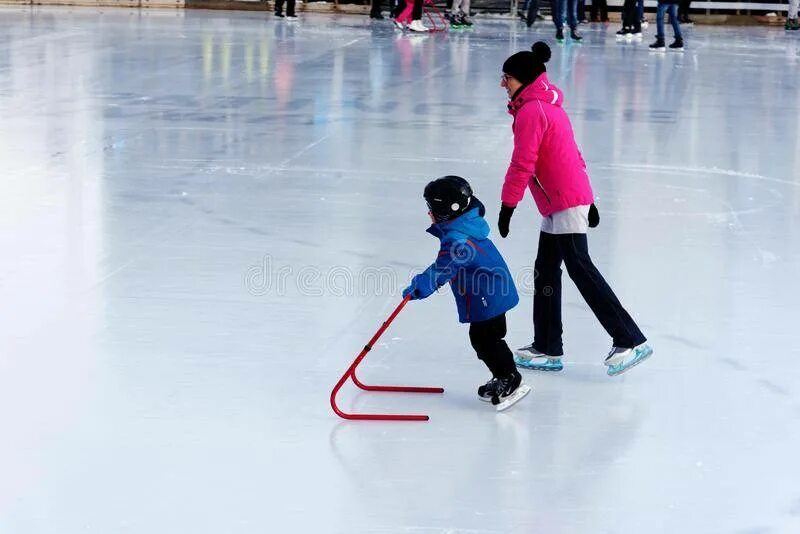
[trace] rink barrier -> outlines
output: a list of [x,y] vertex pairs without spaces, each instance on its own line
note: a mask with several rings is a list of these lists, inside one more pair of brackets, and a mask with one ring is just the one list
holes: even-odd
[[[255,0],[0,0],[0,5],[31,6],[46,5],[139,8],[173,8],[225,10],[270,11],[274,10],[274,3]],[[788,10],[788,2],[775,3],[716,1],[692,1],[691,15],[698,22],[705,24],[773,24],[782,23],[783,16]],[[354,0],[334,0],[330,2],[297,2],[297,12],[308,12],[358,14],[365,15],[369,13],[370,3],[361,4],[349,3]],[[509,16],[517,11],[521,0],[512,0],[507,3],[493,3],[482,6],[479,1],[473,3],[473,9],[479,12],[485,11],[484,7],[492,12],[503,12]],[[606,0],[610,8],[621,8],[625,0]],[[611,21],[618,22],[621,15],[617,10],[609,13]],[[654,10],[657,4],[656,0],[646,0],[645,7]],[[767,11],[781,15],[771,17],[764,15]],[[592,4],[590,0],[586,4],[588,8]],[[388,7],[384,1],[384,12]]]
[[331,392],[330,403],[333,410],[338,416],[348,420],[371,420],[394,421],[429,421],[428,415],[382,414],[353,414],[342,411],[337,405],[336,398],[339,391],[348,379],[352,379],[353,383],[362,390],[380,392],[430,393],[443,393],[445,389],[438,387],[394,386],[378,386],[363,384],[356,375],[356,369],[378,340],[411,298],[410,295],[404,298],[369,341],[338,381]]

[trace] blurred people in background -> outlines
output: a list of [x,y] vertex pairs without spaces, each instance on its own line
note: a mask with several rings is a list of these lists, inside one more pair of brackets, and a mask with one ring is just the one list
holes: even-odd
[[789,0],[789,5],[785,29],[791,31],[795,31],[800,30],[800,25],[798,22],[798,0]]
[[641,24],[641,20],[638,13],[637,4],[637,0],[624,0],[624,3],[622,13],[622,27],[616,34],[618,40],[629,40],[642,37]]
[[423,0],[400,0],[397,9],[398,14],[395,18],[395,25],[400,29],[408,29],[414,32],[426,32],[430,30],[423,25],[421,20],[422,12]]
[[678,18],[680,23],[685,24],[693,24],[693,21],[689,17],[690,8],[691,0],[680,0],[678,8]]
[[[275,0],[275,16],[281,18],[286,18],[290,20],[294,20],[298,18],[295,13],[295,6],[296,0]],[[283,10],[284,2],[286,2],[287,6],[286,10],[286,14],[284,16]]]
[[369,15],[371,19],[379,20],[383,20],[384,18],[381,11],[382,4],[382,0],[372,0],[371,10]]
[[592,0],[590,15],[592,22],[609,22],[608,13],[608,6],[606,0]]
[[556,28],[556,39],[559,43],[564,41],[563,27],[565,19],[570,29],[570,36],[573,42],[578,42],[582,41],[582,37],[577,32],[577,0],[552,0],[553,21]]
[[664,20],[666,12],[669,12],[670,18],[670,22],[673,28],[675,39],[673,43],[668,46],[671,50],[682,51],[684,46],[683,40],[677,13],[677,4],[679,0],[658,0],[657,15],[656,21],[657,23],[657,32],[656,41],[650,45],[650,49],[660,51],[666,48],[665,43]]

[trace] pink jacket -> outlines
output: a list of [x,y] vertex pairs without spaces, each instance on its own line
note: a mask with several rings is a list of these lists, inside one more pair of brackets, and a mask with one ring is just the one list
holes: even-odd
[[513,208],[523,199],[526,186],[530,189],[539,210],[544,217],[575,206],[593,204],[593,194],[583,158],[576,144],[570,121],[562,106],[564,93],[549,82],[546,73],[542,73],[535,81],[521,91],[508,106],[509,112],[513,117],[514,148],[510,165],[506,174],[501,197],[502,203]]

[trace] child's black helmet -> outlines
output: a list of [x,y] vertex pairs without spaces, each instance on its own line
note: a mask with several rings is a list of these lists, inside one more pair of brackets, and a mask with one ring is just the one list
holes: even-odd
[[437,222],[446,221],[458,217],[467,210],[471,203],[473,194],[469,183],[463,178],[456,176],[444,176],[431,182],[425,187],[424,196],[430,210]]

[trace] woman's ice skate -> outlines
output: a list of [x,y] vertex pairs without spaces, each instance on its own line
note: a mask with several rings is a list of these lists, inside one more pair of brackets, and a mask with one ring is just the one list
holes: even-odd
[[610,376],[616,376],[641,363],[652,355],[653,349],[646,343],[634,348],[625,348],[613,347],[603,363],[608,367],[607,374]]
[[523,347],[514,351],[514,360],[518,368],[543,371],[561,371],[563,367],[560,356],[549,356],[535,349],[532,343],[531,345]]

